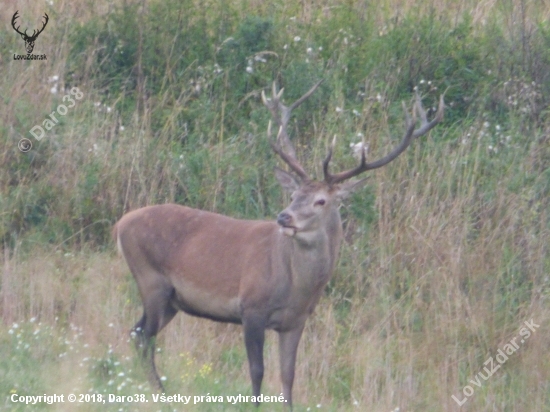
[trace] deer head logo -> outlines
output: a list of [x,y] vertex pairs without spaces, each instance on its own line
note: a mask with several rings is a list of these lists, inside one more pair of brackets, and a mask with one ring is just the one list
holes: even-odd
[[16,11],[12,19],[12,26],[17,33],[21,35],[21,36],[25,42],[27,54],[31,54],[34,48],[34,44],[36,40],[39,35],[44,29],[48,23],[49,17],[45,12],[44,16],[45,20],[41,29],[37,31],[33,29],[33,33],[31,36],[27,35],[27,30],[24,32],[19,31],[19,26],[15,26],[18,15],[18,11]]

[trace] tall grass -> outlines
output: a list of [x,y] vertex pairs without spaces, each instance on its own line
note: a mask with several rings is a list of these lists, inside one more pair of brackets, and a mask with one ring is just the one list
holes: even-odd
[[[0,162],[0,236],[4,250],[0,295],[0,373],[0,392],[34,395],[45,393],[151,393],[127,335],[141,314],[139,296],[126,266],[115,254],[109,235],[112,224],[126,211],[153,203],[176,202],[237,217],[272,219],[286,202],[271,173],[276,162],[265,137],[268,115],[258,96],[275,78],[285,89],[285,99],[291,102],[321,77],[325,83],[294,117],[291,126],[298,155],[308,169],[319,175],[328,142],[337,134],[334,169],[348,167],[355,161],[348,146],[366,136],[371,159],[388,152],[404,131],[400,101],[409,102],[418,87],[426,107],[434,106],[441,91],[446,93],[446,121],[386,168],[372,173],[370,184],[342,207],[345,239],[338,268],[306,330],[299,350],[295,388],[296,409],[391,411],[544,411],[550,409],[548,308],[550,261],[550,120],[549,116],[550,9],[546,3],[517,0],[503,2],[443,1],[424,3],[387,0],[379,4],[356,2],[198,2],[173,0],[141,2],[61,2],[42,11],[24,2],[9,2],[0,11],[1,58]],[[250,392],[241,329],[179,315],[159,336],[158,366],[170,393],[231,395]],[[8,23],[17,8],[30,27],[46,10],[51,22],[36,42],[35,53],[47,53],[46,62],[11,61],[12,53],[22,53],[25,45]],[[480,388],[470,382],[485,367],[484,362],[518,334],[530,319],[541,326]],[[44,120],[76,85],[85,95],[39,143],[27,131]],[[276,346],[268,334],[264,393],[280,394]],[[248,405],[196,405],[189,410],[253,410]],[[114,405],[112,410],[158,410],[160,405]],[[17,150],[17,141],[30,137],[34,148],[26,155]],[[475,390],[461,408],[451,397],[463,398],[466,384]],[[18,410],[24,407],[5,401],[4,407]],[[88,404],[80,408],[94,410],[105,406]]]

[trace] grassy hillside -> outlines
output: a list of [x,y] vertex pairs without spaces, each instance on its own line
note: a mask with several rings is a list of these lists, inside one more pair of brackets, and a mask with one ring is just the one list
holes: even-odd
[[[345,240],[337,270],[307,327],[299,350],[294,391],[297,410],[428,411],[550,411],[549,308],[550,284],[550,4],[523,0],[492,2],[442,0],[423,3],[387,0],[379,3],[344,1],[154,1],[46,2],[42,11],[31,2],[8,0],[0,10],[0,236],[4,256],[0,288],[0,392],[4,409],[27,410],[8,400],[10,394],[34,395],[60,393],[151,394],[127,334],[141,314],[141,303],[133,279],[110,239],[111,227],[126,211],[150,204],[174,202],[238,217],[273,219],[288,202],[272,176],[278,162],[265,137],[269,115],[258,96],[274,79],[285,88],[285,101],[292,101],[323,77],[322,87],[294,114],[291,130],[299,158],[313,174],[322,175],[321,162],[334,135],[338,138],[333,162],[336,169],[354,165],[350,144],[366,139],[372,160],[390,151],[404,131],[401,101],[411,104],[417,87],[427,108],[435,106],[440,93],[445,92],[446,120],[387,167],[371,173],[369,185],[342,206]],[[201,395],[251,394],[241,329],[179,315],[159,337],[158,365],[170,394]],[[34,53],[47,55],[47,61],[14,61],[13,54],[25,54],[25,44],[9,23],[18,9],[22,27],[37,28],[45,11],[50,23],[36,41]],[[275,335],[267,334],[265,394],[280,394]],[[486,381],[487,360],[514,339],[524,341]],[[181,405],[108,404],[109,410],[181,410]],[[28,132],[54,112],[58,123],[39,141]],[[255,410],[249,405],[202,403],[184,410]],[[519,333],[531,320],[540,326],[527,338]],[[17,147],[21,138],[31,139],[32,149],[24,154]],[[68,102],[68,95],[75,104],[60,116],[58,106]],[[87,403],[80,410],[102,410],[106,407]],[[56,404],[52,410],[71,410],[68,404]]]

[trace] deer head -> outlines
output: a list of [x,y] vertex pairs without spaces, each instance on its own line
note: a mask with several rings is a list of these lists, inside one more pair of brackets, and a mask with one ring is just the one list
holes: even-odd
[[46,12],[44,15],[45,20],[41,29],[37,31],[33,29],[33,33],[31,36],[27,35],[27,30],[24,32],[19,31],[19,26],[15,27],[16,21],[18,17],[18,11],[16,11],[12,18],[11,24],[15,31],[20,34],[24,41],[25,41],[27,54],[31,54],[34,48],[34,44],[39,34],[43,31],[49,21],[49,17]]

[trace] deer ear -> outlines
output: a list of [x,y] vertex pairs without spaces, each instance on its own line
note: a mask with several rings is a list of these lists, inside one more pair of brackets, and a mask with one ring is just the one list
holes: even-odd
[[287,172],[275,166],[275,175],[277,179],[285,191],[292,193],[298,189],[300,185],[298,180],[294,176]]
[[368,177],[359,180],[355,180],[347,181],[344,183],[339,184],[336,193],[337,197],[342,200],[346,198],[350,195],[355,191],[363,187],[368,179]]

